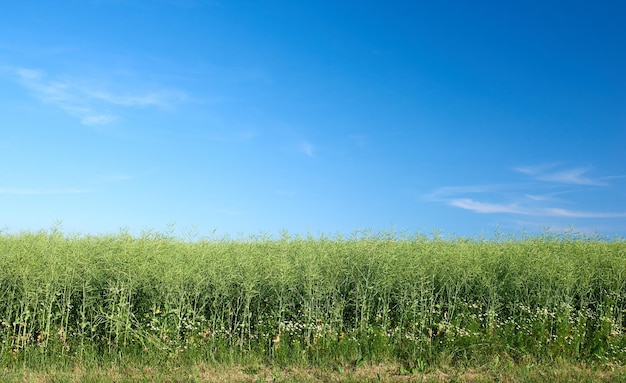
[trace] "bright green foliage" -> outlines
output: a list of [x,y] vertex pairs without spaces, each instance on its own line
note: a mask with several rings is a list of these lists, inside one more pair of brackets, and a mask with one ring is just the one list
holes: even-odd
[[285,234],[281,239],[219,240],[188,242],[152,233],[137,239],[123,233],[112,236],[68,236],[42,232],[0,236],[0,365],[33,364],[60,361],[110,360],[115,361],[203,360],[217,363],[249,359],[275,364],[324,365],[388,361],[401,363],[409,371],[422,371],[437,363],[473,364],[498,358],[505,360],[575,360],[619,364],[626,361],[626,242],[588,238],[540,237],[488,241],[460,239],[447,240],[387,235],[353,238],[292,238]]

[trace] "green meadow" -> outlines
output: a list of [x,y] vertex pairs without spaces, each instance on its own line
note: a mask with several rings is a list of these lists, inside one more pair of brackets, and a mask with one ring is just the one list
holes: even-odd
[[209,381],[218,375],[229,381],[425,381],[539,381],[545,380],[618,381],[626,378],[626,242],[621,239],[549,235],[487,239],[442,238],[388,233],[339,237],[297,237],[284,233],[280,238],[204,239],[185,241],[169,235],[150,232],[136,238],[126,233],[98,236],[68,235],[54,231],[0,235],[0,374],[9,380],[52,381]]

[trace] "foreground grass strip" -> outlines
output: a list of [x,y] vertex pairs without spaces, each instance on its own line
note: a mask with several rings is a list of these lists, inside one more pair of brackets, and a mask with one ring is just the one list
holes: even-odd
[[142,366],[121,368],[117,367],[111,368],[86,369],[77,367],[60,370],[54,369],[45,372],[27,371],[0,371],[3,382],[100,382],[104,383],[115,382],[204,382],[208,383],[229,382],[379,382],[539,382],[626,382],[626,367],[592,368],[583,364],[571,364],[557,363],[549,365],[507,366],[488,366],[477,368],[443,369],[420,373],[410,373],[402,372],[402,366],[390,364],[368,365],[346,370],[306,368],[291,367],[282,370],[263,366],[259,367],[250,367],[234,366],[229,368],[210,366],[202,364],[166,369]]

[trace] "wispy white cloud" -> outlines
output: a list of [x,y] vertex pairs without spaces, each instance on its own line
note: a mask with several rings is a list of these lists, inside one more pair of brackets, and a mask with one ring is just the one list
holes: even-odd
[[616,178],[621,178],[621,176],[598,177],[594,178],[590,174],[590,168],[581,168],[557,169],[558,164],[546,164],[532,167],[516,167],[515,171],[533,177],[533,182],[502,184],[441,187],[435,190],[426,196],[427,200],[441,202],[451,206],[481,214],[505,214],[526,216],[580,219],[611,218],[626,218],[626,211],[575,210],[565,207],[575,204],[574,200],[556,196],[577,192],[583,192],[585,187],[593,187],[596,192],[598,187],[606,188],[610,186],[607,182],[601,181]]
[[153,106],[165,109],[170,109],[175,105],[184,102],[187,98],[186,94],[178,91],[164,90],[137,95],[123,94],[114,94],[106,91],[81,87],[80,86],[79,90],[86,95],[94,99],[115,105],[133,107]]
[[530,200],[534,201],[557,202],[563,202],[563,199],[557,198],[554,196],[571,193],[574,191],[572,190],[564,190],[555,192],[547,193],[540,193],[542,194],[528,193],[523,195]]
[[525,197],[531,200],[536,201],[544,201],[551,200],[551,197],[543,195],[525,194]]
[[80,194],[90,192],[86,189],[29,189],[7,188],[0,188],[0,194],[7,195],[52,195],[75,194]]
[[598,179],[594,179],[586,175],[591,169],[588,167],[581,167],[559,170],[553,170],[558,165],[554,164],[544,164],[544,165],[525,167],[517,167],[513,169],[516,171],[530,176],[537,180],[562,184],[585,185],[605,185],[606,183]]
[[516,203],[509,203],[507,204],[482,202],[467,198],[453,199],[449,201],[450,205],[478,213],[502,213],[535,216],[555,217],[576,218],[622,218],[626,217],[626,212],[598,212],[578,211],[559,208],[548,208],[525,206],[521,206]]
[[464,209],[473,211],[477,213],[502,213],[521,214],[525,215],[530,214],[527,209],[520,207],[515,204],[507,204],[487,203],[481,202],[468,198],[462,198],[458,199],[452,199],[448,202],[450,205]]
[[117,113],[110,110],[119,107],[155,107],[163,109],[170,109],[186,100],[187,96],[184,92],[164,89],[153,91],[135,93],[133,92],[114,92],[98,86],[88,85],[83,81],[65,78],[49,78],[44,72],[30,68],[3,66],[3,72],[7,72],[35,97],[43,103],[52,105],[79,119],[82,124],[91,126],[98,125],[107,125],[118,119]]
[[43,103],[53,105],[78,118],[85,125],[103,125],[108,124],[115,120],[117,117],[109,112],[105,111],[96,110],[86,102],[89,99],[80,97],[82,92],[78,91],[76,87],[65,81],[48,81],[42,72],[31,69],[18,67],[14,68],[14,72],[17,77],[18,82],[28,90]]
[[299,150],[306,155],[311,158],[315,157],[314,147],[313,146],[310,142],[306,141],[303,141],[299,146]]
[[106,125],[111,123],[118,119],[118,117],[110,112],[100,111],[88,106],[84,106],[72,105],[71,103],[59,102],[51,102],[44,99],[43,102],[53,104],[71,115],[78,118],[83,125],[93,126],[98,125]]
[[526,166],[519,166],[512,168],[516,171],[524,174],[533,175],[543,173],[555,167],[559,166],[559,163],[551,162],[553,163],[546,163],[538,165]]
[[546,213],[543,215],[554,216],[572,218],[622,218],[626,217],[626,212],[598,212],[576,211],[566,209],[556,208],[547,208],[542,210]]
[[448,200],[452,196],[457,196],[461,194],[465,194],[488,193],[499,191],[511,187],[510,185],[493,184],[491,185],[481,185],[459,186],[449,186],[441,187],[436,189],[432,192],[426,195],[426,200],[437,201],[444,201]]

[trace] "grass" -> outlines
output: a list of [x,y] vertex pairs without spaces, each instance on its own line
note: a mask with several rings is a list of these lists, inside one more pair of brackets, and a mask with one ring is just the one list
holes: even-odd
[[592,367],[582,364],[555,363],[548,365],[508,365],[494,364],[487,366],[470,368],[466,367],[444,368],[418,373],[404,373],[399,365],[383,364],[368,365],[346,370],[296,367],[280,368],[264,366],[218,366],[199,363],[194,365],[159,367],[142,365],[122,367],[107,367],[88,369],[78,366],[62,369],[56,367],[46,370],[0,370],[3,382],[124,382],[132,383],[139,382],[326,382],[478,382],[560,382],[564,383],[577,382],[583,383],[610,382],[622,382],[626,380],[626,371],[622,368],[604,368]]
[[[570,371],[581,381],[624,380],[626,351],[626,244],[622,239],[610,240],[592,237],[545,236],[487,240],[445,239],[389,234],[333,238],[291,237],[285,232],[280,239],[256,238],[185,241],[157,233],[147,233],[137,239],[123,232],[107,236],[80,236],[51,232],[0,234],[0,370],[8,380],[70,381],[78,375],[89,381],[112,381],[104,376],[129,376],[159,381],[210,381],[207,375],[240,374],[243,381],[272,378],[276,381],[340,380],[367,381],[455,381],[538,381],[543,374],[558,374],[549,379],[571,379]],[[496,374],[507,370],[514,378]],[[174,373],[178,367],[186,371],[183,375]]]

